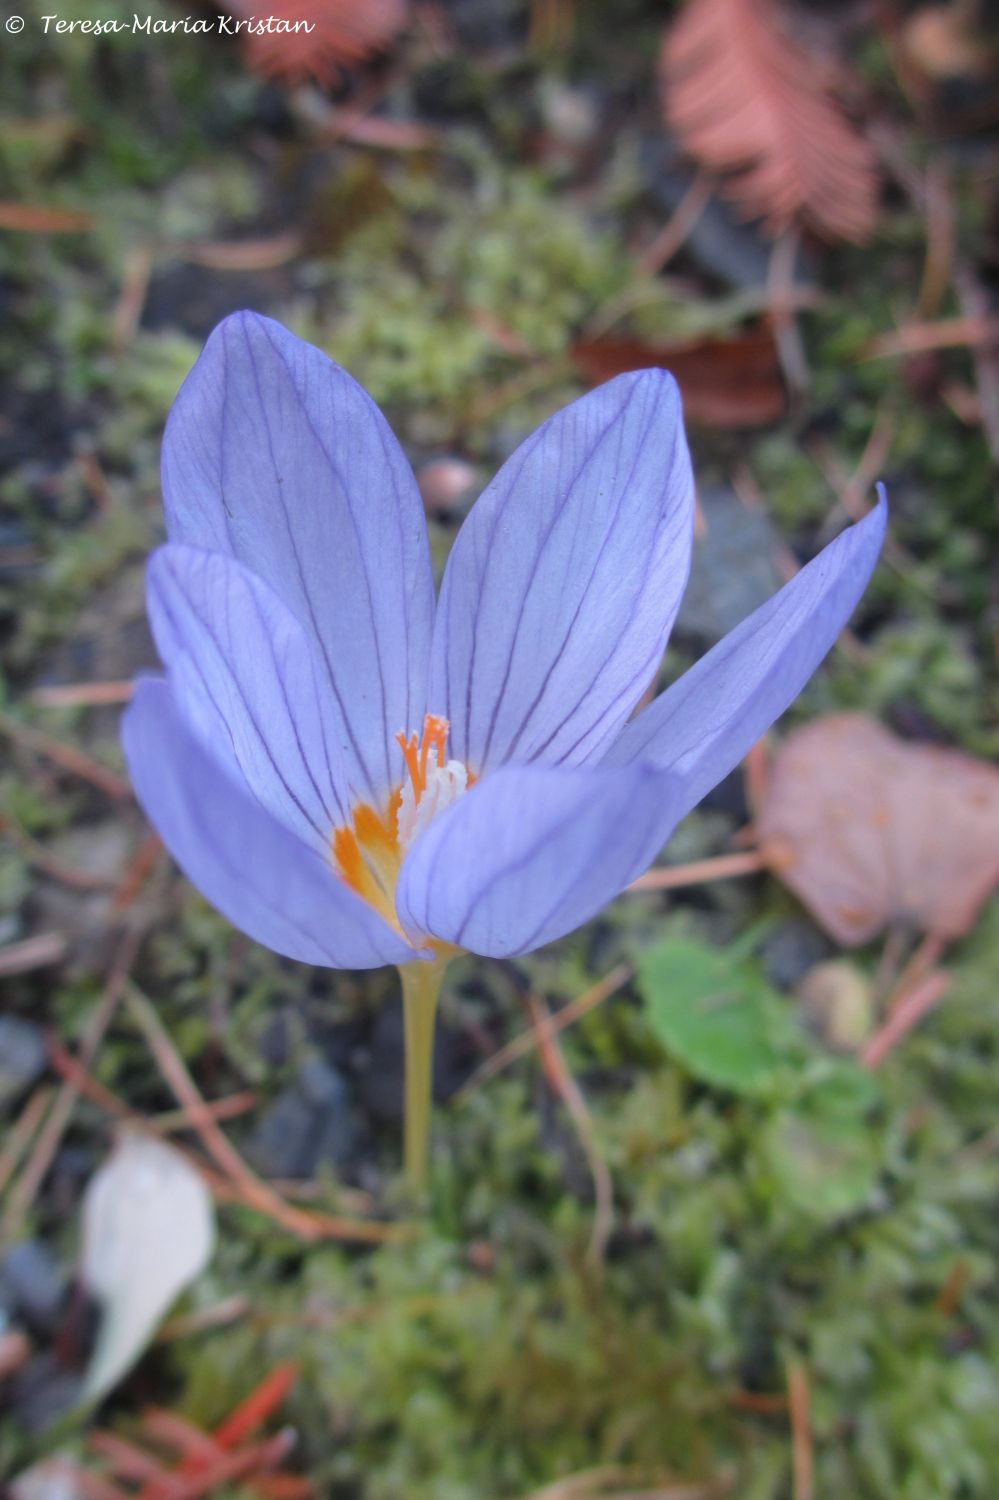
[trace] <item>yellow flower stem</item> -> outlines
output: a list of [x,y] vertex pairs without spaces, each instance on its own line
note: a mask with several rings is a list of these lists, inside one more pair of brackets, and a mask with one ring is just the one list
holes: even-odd
[[426,1189],[429,1147],[429,1129],[432,1106],[433,1050],[436,1013],[445,969],[451,955],[432,962],[418,961],[399,966],[404,1010],[405,1078],[404,1158],[407,1183],[413,1197],[421,1197]]

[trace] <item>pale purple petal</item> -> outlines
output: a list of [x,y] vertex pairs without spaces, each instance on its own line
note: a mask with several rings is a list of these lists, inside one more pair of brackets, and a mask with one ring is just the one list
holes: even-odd
[[238,770],[207,750],[189,729],[163,679],[141,679],[123,721],[123,742],[129,770],[138,799],[175,860],[194,885],[241,931],[279,954],[311,964],[347,968],[366,968],[407,961],[417,956],[413,949],[335,875],[332,864],[263,809],[240,779]]
[[444,577],[434,635],[429,707],[450,720],[452,753],[477,773],[507,761],[584,764],[598,758],[635,706],[658,666],[688,576],[693,514],[693,486],[677,388],[665,371],[646,371],[614,379],[551,418],[511,457],[477,502],[455,542]]
[[865,590],[882,547],[888,508],[882,491],[878,506],[864,519],[841,534],[764,605],[747,618],[624,729],[604,763],[618,765],[639,761],[674,771],[683,781],[683,812],[688,811],[740,762],[748,751],[797,696],[835,642]]
[[332,712],[324,674],[317,673],[313,643],[295,618],[268,586],[229,556],[173,543],[153,554],[148,567],[148,606],[151,625],[179,710],[209,749],[222,745],[235,762],[258,801],[301,837],[328,853],[333,828],[351,822],[336,716]]
[[416,942],[429,935],[485,956],[508,957],[543,946],[587,921],[651,862],[677,822],[674,778],[647,766],[570,768],[533,766],[506,766],[490,773],[432,823],[410,850],[400,873],[395,902],[401,921]]
[[412,471],[378,408],[355,381],[319,351],[272,322],[249,312],[228,317],[213,333],[176,400],[167,425],[163,457],[163,484],[169,539],[232,555],[270,585],[313,637],[348,747],[347,773],[355,795],[377,803],[402,774],[395,733],[418,728],[422,720],[434,603],[425,520]]

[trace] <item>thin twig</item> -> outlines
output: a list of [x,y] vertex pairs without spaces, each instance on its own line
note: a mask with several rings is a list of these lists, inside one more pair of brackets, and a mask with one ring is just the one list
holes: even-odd
[[136,852],[128,864],[116,888],[112,904],[114,911],[119,912],[130,907],[137,898],[165,851],[161,840],[155,830],[149,830],[141,842]]
[[135,684],[131,681],[111,681],[53,685],[35,689],[29,694],[30,700],[39,707],[53,708],[115,706],[128,702],[133,694]]
[[709,858],[682,865],[653,869],[640,876],[626,888],[626,892],[670,889],[758,873],[767,869],[768,865],[764,852],[757,848],[741,852]]
[[[58,1149],[79,1095],[79,1085],[67,1079],[61,1086],[24,1169],[12,1188],[0,1229],[0,1238],[5,1238],[18,1230],[36,1195]],[[102,993],[89,1015],[80,1044],[78,1061],[83,1070],[89,1070],[106,1033],[123,992],[130,971],[145,935],[145,928],[138,927],[126,930],[119,943]]]
[[695,227],[710,200],[713,182],[706,172],[698,169],[666,224],[637,256],[637,267],[644,275],[653,275],[661,271],[682,247]]
[[552,1019],[542,998],[533,994],[528,996],[527,1001],[545,1074],[553,1088],[565,1105],[573,1121],[588,1164],[593,1183],[595,1205],[593,1229],[588,1250],[588,1259],[596,1266],[602,1266],[614,1219],[613,1184],[608,1167],[598,1148],[592,1118],[581,1090],[550,1027]]
[[90,1451],[109,1461],[117,1478],[141,1482],[170,1480],[172,1475],[162,1462],[143,1449],[116,1434],[99,1430],[90,1434],[87,1443]]
[[934,933],[927,933],[912,953],[897,978],[887,1003],[887,1010],[889,1015],[902,1004],[910,990],[919,983],[939,964],[946,950],[947,940]]
[[262,1179],[252,1171],[219,1127],[185,1064],[147,998],[133,982],[126,989],[127,1004],[157,1063],[164,1079],[182,1107],[188,1110],[191,1123],[209,1154],[237,1190],[245,1204],[266,1215],[299,1238],[310,1242],[325,1238],[380,1242],[399,1239],[407,1234],[406,1227],[322,1214],[296,1208],[286,1202]]
[[[49,1058],[53,1069],[60,1077],[75,1084],[81,1096],[115,1118],[141,1130],[160,1135],[196,1129],[189,1108],[166,1111],[151,1117],[144,1116],[133,1110],[108,1088],[92,1076],[64,1045],[54,1032],[48,1035]],[[205,1107],[216,1121],[237,1117],[255,1108],[259,1101],[255,1093],[247,1090],[206,1103]]]
[[943,349],[994,345],[999,338],[999,319],[975,314],[966,314],[927,322],[913,322],[895,331],[878,336],[867,343],[860,357],[863,361],[900,357]]
[[[834,493],[842,510],[851,521],[858,521],[868,513],[870,506],[870,493],[875,481],[881,477],[897,430],[898,421],[896,412],[886,403],[879,410],[871,427],[866,443],[852,473],[846,471],[828,441],[820,437],[813,438],[809,444],[810,452]],[[826,520],[826,528],[829,524],[834,517]]]
[[55,1091],[51,1085],[42,1085],[31,1094],[14,1124],[7,1131],[0,1157],[0,1193],[1,1195],[31,1143],[48,1109]]
[[82,870],[67,864],[53,854],[41,843],[14,822],[8,814],[0,814],[0,833],[4,834],[19,851],[29,865],[57,883],[76,891],[87,892],[107,891],[115,885],[114,879],[88,870]]
[[125,781],[93,758],[75,747],[63,743],[45,732],[25,724],[6,713],[0,711],[0,732],[30,751],[51,761],[68,773],[87,781],[119,802],[131,798],[131,789]]
[[814,1500],[814,1464],[810,1416],[810,1396],[807,1372],[803,1364],[793,1360],[788,1367],[788,1400],[792,1445],[793,1500]]
[[60,963],[66,955],[67,941],[63,934],[56,932],[40,934],[0,947],[0,977],[7,977]]
[[918,313],[922,319],[933,319],[942,302],[952,275],[956,241],[954,197],[950,185],[950,171],[940,160],[929,162],[925,176],[925,194],[927,239],[926,254],[917,302]]
[[171,1342],[238,1321],[253,1309],[252,1300],[241,1294],[236,1294],[220,1302],[188,1314],[178,1314],[162,1324],[153,1341],[160,1344]]
[[[748,465],[742,464],[731,470],[730,479],[733,489],[742,503],[752,510],[760,512],[765,515],[769,514],[766,501]],[[792,550],[785,543],[778,543],[774,550],[775,563],[785,582],[790,582],[801,570],[801,566]],[[837,639],[836,646],[855,661],[866,659],[870,653],[848,627],[844,627]]]
[[466,1098],[479,1087],[496,1076],[512,1063],[535,1049],[541,1036],[554,1036],[583,1017],[624,986],[632,976],[633,970],[629,965],[621,964],[582,995],[565,1006],[538,1027],[521,1034],[496,1052],[474,1071],[453,1097],[456,1101]]
[[797,394],[807,391],[810,384],[810,375],[804,343],[795,314],[794,291],[794,273],[800,241],[800,231],[794,226],[790,226],[780,234],[774,243],[769,260],[767,282],[769,303],[775,343],[783,375],[791,391]]
[[952,985],[952,976],[944,971],[935,971],[923,978],[896,1003],[884,1024],[867,1043],[860,1055],[860,1062],[865,1067],[872,1070],[878,1068],[888,1054],[939,1001]]
[[153,253],[149,246],[140,244],[132,247],[126,255],[122,285],[111,319],[111,345],[114,352],[119,355],[134,337],[140,323],[148,292],[153,269]]
[[[973,344],[971,350],[976,379],[981,425],[994,461],[999,465],[999,339],[987,343]],[[981,282],[967,265],[959,264],[954,277],[963,313],[968,317],[987,324],[992,308],[990,298]]]

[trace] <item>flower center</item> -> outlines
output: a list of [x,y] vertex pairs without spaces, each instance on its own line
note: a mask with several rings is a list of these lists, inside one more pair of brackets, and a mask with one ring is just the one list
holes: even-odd
[[391,793],[384,814],[367,804],[358,804],[352,811],[352,825],[335,828],[332,840],[333,861],[341,878],[376,909],[390,925],[399,930],[394,903],[394,892],[402,859],[413,841],[426,829],[434,818],[469,788],[468,769],[459,761],[445,759],[449,721],[429,713],[425,718],[421,736],[399,733],[396,737],[403,753],[407,779]]
[[449,721],[433,715],[426,715],[422,739],[418,745],[415,733],[408,741],[401,733],[397,737],[407,765],[408,779],[401,789],[397,820],[397,839],[403,854],[436,816],[467,790],[469,778],[467,768],[459,761],[445,759]]

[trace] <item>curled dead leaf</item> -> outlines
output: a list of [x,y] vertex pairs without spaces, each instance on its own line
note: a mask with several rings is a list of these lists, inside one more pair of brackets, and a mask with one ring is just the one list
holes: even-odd
[[864,243],[876,222],[878,181],[873,150],[830,98],[825,68],[783,33],[778,8],[769,0],[690,0],[664,36],[660,59],[661,94],[666,120],[691,156],[711,169],[730,175],[724,191],[751,217],[764,218],[775,232],[800,216],[823,235]]
[[903,921],[945,940],[960,936],[971,927],[984,901],[999,882],[999,769],[958,751],[903,742],[864,714],[850,713],[823,717],[788,737],[775,756],[756,827],[767,862],[836,940],[847,946],[865,943],[890,922]]

